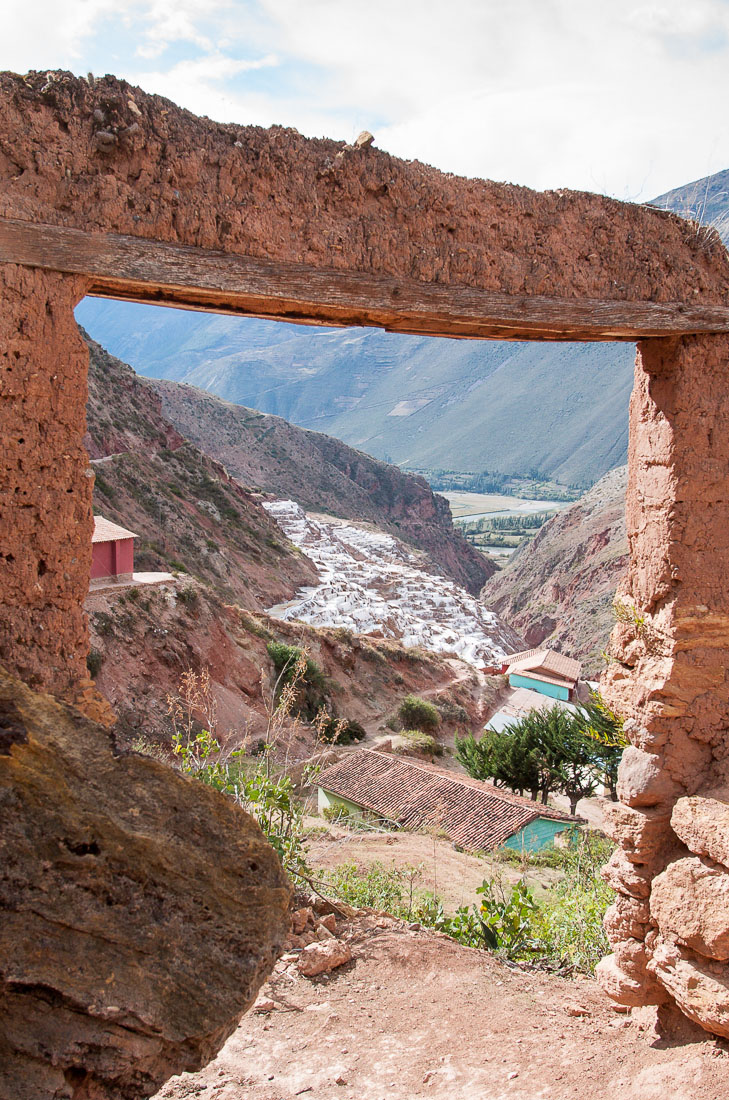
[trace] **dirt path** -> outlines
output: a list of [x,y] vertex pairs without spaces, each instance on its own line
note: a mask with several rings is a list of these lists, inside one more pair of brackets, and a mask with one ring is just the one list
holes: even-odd
[[[417,891],[431,891],[439,896],[447,912],[454,912],[459,905],[477,902],[476,890],[486,878],[494,878],[507,884],[516,883],[522,876],[539,900],[562,876],[560,872],[547,868],[527,868],[525,872],[517,865],[505,863],[487,856],[481,858],[455,849],[449,841],[421,833],[402,832],[388,833],[359,833],[331,825],[327,833],[310,841],[307,858],[313,867],[330,869],[352,860],[360,867],[366,867],[379,860],[386,868],[401,869],[416,866],[421,872],[416,884]],[[320,824],[322,819],[307,819]]]
[[510,969],[487,954],[466,949],[435,933],[410,931],[400,923],[372,916],[356,918],[342,934],[354,951],[353,961],[327,978],[311,980],[299,976],[291,963],[280,960],[265,993],[276,1005],[267,1015],[248,1014],[215,1061],[198,1074],[173,1079],[157,1095],[167,1100],[204,1096],[210,1100],[335,1100],[606,1100],[724,1100],[729,1093],[729,1055],[727,1046],[707,1038],[675,1044],[656,1043],[631,1020],[612,1011],[591,980],[572,981],[538,973]]

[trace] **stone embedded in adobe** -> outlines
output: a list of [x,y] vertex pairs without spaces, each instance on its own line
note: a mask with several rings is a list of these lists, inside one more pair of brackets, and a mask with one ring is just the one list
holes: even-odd
[[641,866],[628,860],[624,852],[619,847],[602,869],[601,873],[604,880],[617,893],[638,899],[646,899],[650,893],[650,874],[644,872]]
[[51,1096],[89,1100],[140,1100],[154,1093],[171,1074],[199,1068],[215,1054],[255,996],[283,945],[288,929],[289,884],[273,851],[252,819],[230,800],[150,758],[132,754],[116,757],[110,732],[45,696],[0,673],[0,785],[0,1097],[22,1100]]
[[724,964],[708,962],[688,949],[665,940],[659,940],[653,951],[653,956],[648,965],[649,970],[676,1002],[684,1014],[707,1031],[729,1039],[729,970]]
[[704,957],[724,962],[729,961],[729,870],[705,863],[696,855],[673,862],[653,881],[650,900],[651,916],[663,934],[674,937]]
[[705,855],[729,868],[729,802],[709,797],[690,797],[679,799],[674,808],[671,818],[671,824],[674,831],[692,852],[700,856]]
[[652,807],[672,801],[679,789],[666,773],[661,757],[629,745],[625,750],[619,766],[617,788],[618,796],[623,803],[630,807]]
[[640,900],[619,893],[612,905],[607,909],[604,920],[604,926],[608,939],[612,945],[627,937],[643,941],[650,926],[650,908],[647,899]]
[[608,836],[620,844],[628,860],[645,865],[661,858],[675,841],[670,825],[670,812],[654,808],[634,808],[620,802],[605,802],[603,804],[603,827]]

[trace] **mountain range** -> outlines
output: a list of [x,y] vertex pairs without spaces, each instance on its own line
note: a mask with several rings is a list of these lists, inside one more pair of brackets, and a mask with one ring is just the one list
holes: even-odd
[[[391,334],[375,329],[327,329],[191,312],[88,298],[78,306],[77,316],[94,338],[146,376],[187,382],[233,402],[283,417],[290,422],[334,436],[374,456],[426,474],[446,470],[526,475],[535,472],[563,484],[586,486],[625,461],[627,449],[627,407],[632,384],[634,352],[632,344],[558,344],[448,340]],[[660,195],[653,204],[717,226],[726,239],[729,232],[729,170]]]

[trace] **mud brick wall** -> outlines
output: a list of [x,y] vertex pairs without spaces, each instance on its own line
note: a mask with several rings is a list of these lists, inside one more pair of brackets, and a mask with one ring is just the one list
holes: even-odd
[[[626,302],[725,305],[729,300],[729,257],[716,237],[670,214],[591,195],[559,191],[541,194],[510,185],[459,179],[371,148],[353,149],[340,142],[305,139],[294,130],[215,124],[110,77],[90,82],[60,73],[0,74],[0,217],[186,245],[326,269],[401,277],[428,285],[468,287],[514,295]],[[621,847],[606,871],[619,895],[606,920],[615,953],[601,965],[601,979],[609,994],[626,1005],[673,1001],[705,1027],[729,1037],[729,869],[729,685],[729,502],[727,488],[729,449],[729,341],[723,336],[644,340],[639,349],[631,414],[628,514],[631,559],[605,687],[610,701],[626,717],[629,739],[610,827]],[[81,605],[90,571],[90,484],[83,447],[86,358],[73,324],[72,307],[84,292],[84,280],[5,265],[0,268],[0,336],[3,354],[1,487],[0,661],[25,678],[71,696],[82,687],[86,634]]]
[[709,1030],[729,1037],[729,764],[729,378],[729,339],[717,336],[645,341],[639,347],[630,414],[629,480],[626,505],[630,556],[629,573],[620,591],[621,617],[610,642],[613,660],[603,681],[607,699],[625,718],[630,743],[621,762],[618,789],[621,802],[608,812],[609,831],[620,846],[605,875],[619,894],[605,922],[615,954],[599,965],[604,988],[624,1004],[661,1003],[672,996],[687,1014]]
[[83,601],[88,589],[93,524],[91,506],[93,479],[83,445],[88,354],[73,318],[73,308],[84,295],[85,285],[82,279],[6,264],[0,268],[0,440],[0,588],[2,599],[0,618],[0,662],[29,683],[64,695],[85,679],[88,643]]

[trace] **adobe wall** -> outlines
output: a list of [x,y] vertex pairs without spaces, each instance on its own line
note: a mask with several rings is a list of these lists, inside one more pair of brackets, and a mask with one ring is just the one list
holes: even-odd
[[611,638],[612,661],[602,682],[607,700],[622,715],[630,742],[620,766],[618,789],[620,803],[609,808],[609,831],[622,846],[608,864],[607,879],[619,894],[605,921],[615,954],[601,964],[599,973],[606,991],[624,1004],[659,1004],[673,997],[686,1014],[710,1030],[729,1037],[729,761],[729,383],[729,338],[686,337],[679,340],[650,340],[639,345],[631,404],[627,521],[630,550],[629,573],[617,596],[620,618]]
[[92,477],[84,444],[88,352],[75,323],[72,310],[85,294],[84,280],[5,263],[0,270],[0,556],[1,571],[0,663],[32,686],[68,696],[85,687],[88,643],[83,603],[88,588],[93,524],[91,507]]
[[[20,76],[0,73],[0,217],[171,242],[337,270],[394,275],[419,282],[569,299],[726,304],[729,300],[729,258],[718,238],[670,214],[580,193],[547,192],[448,176],[418,163],[405,163],[373,148],[352,149],[328,140],[306,140],[292,130],[217,125],[109,77],[89,83],[60,72]],[[619,895],[607,919],[615,954],[600,967],[605,989],[625,1004],[658,1003],[671,997],[704,1026],[729,1036],[729,903],[729,774],[727,657],[729,653],[728,338],[718,336],[646,341],[640,345],[632,404],[628,512],[631,560],[606,688],[610,702],[627,717],[631,746],[626,752],[611,829],[622,846],[607,872]],[[0,337],[3,357],[0,546],[5,557],[0,585],[0,660],[10,671],[67,697],[83,690],[86,629],[81,605],[90,573],[91,485],[83,446],[86,358],[71,311],[84,292],[84,279],[38,272],[8,263],[0,266]]]
[[91,84],[63,72],[0,75],[0,215],[93,231],[104,231],[328,268],[407,277],[427,283],[454,284],[513,294],[659,302],[726,303],[729,292],[729,258],[717,237],[669,213],[590,194],[566,191],[536,192],[524,187],[456,177],[417,162],[405,162],[373,147],[354,150],[337,141],[305,139],[293,129],[216,124],[108,75]]

